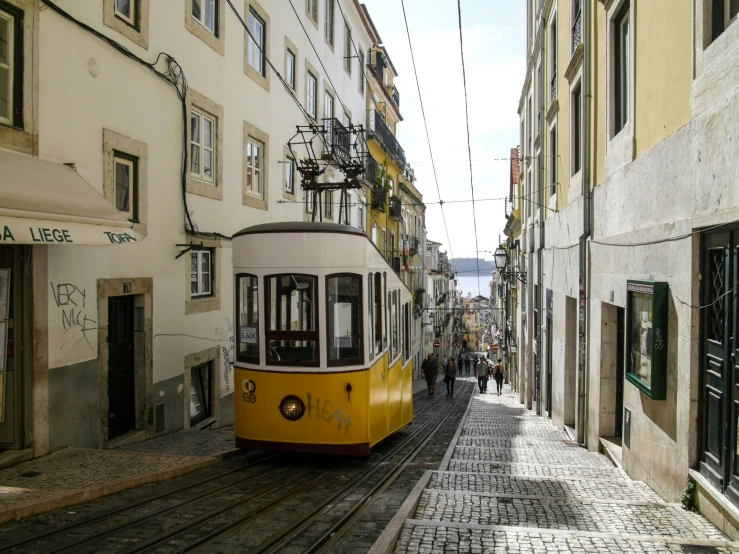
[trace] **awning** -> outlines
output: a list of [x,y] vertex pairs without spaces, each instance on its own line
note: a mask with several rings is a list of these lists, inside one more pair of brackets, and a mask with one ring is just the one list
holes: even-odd
[[0,245],[19,244],[64,244],[105,245],[138,242],[143,238],[132,229],[133,224],[87,182],[72,168],[60,163],[51,162],[28,156],[0,150]]

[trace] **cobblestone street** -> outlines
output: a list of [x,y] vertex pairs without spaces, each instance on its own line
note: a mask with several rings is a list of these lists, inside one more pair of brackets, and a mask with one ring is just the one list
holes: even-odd
[[712,553],[739,552],[739,544],[733,543],[717,528],[699,514],[684,510],[680,504],[667,503],[642,482],[632,480],[604,456],[584,450],[546,420],[523,408],[507,385],[501,397],[492,392],[473,395],[465,417],[439,470],[427,472],[415,490],[420,493],[415,510],[408,513],[395,548],[396,553],[462,552],[483,553],[618,553],[651,552]]

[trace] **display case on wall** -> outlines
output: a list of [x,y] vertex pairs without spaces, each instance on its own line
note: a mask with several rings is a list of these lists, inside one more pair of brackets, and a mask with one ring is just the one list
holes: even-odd
[[627,285],[626,343],[626,379],[655,401],[666,399],[667,365],[668,288],[667,282],[641,281],[628,280]]

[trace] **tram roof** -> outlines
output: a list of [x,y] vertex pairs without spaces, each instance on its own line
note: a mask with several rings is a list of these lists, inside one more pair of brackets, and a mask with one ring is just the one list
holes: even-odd
[[276,222],[251,226],[243,229],[233,235],[233,239],[240,236],[255,234],[278,233],[336,233],[363,236],[366,236],[364,232],[357,228],[342,224],[321,222]]

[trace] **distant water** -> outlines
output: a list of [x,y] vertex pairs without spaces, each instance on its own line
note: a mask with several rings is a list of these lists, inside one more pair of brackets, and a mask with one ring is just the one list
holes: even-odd
[[478,280],[476,275],[458,275],[458,286],[461,288],[463,296],[467,296],[467,293],[472,293],[473,298],[474,296],[481,295],[487,298],[490,296],[490,289],[489,285],[491,277],[488,271],[484,274],[481,273],[479,281],[479,289],[478,286]]

